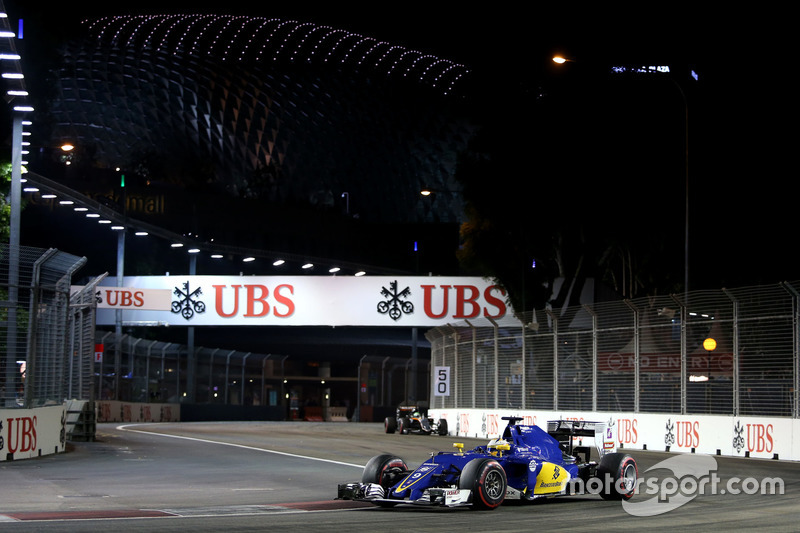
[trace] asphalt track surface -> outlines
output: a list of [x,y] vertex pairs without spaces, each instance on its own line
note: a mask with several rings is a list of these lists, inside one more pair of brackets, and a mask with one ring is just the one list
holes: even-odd
[[[385,434],[380,423],[240,422],[232,423],[100,424],[96,442],[70,444],[68,453],[29,460],[0,463],[0,531],[149,531],[348,531],[382,531],[393,529],[420,531],[557,531],[592,530],[637,531],[647,529],[700,532],[707,531],[799,531],[800,523],[800,462],[714,457],[719,485],[714,490],[708,485],[701,491],[687,491],[679,507],[671,485],[658,489],[671,497],[662,499],[658,514],[649,516],[595,495],[561,497],[531,504],[507,503],[493,511],[402,506],[387,510],[363,503],[335,500],[337,482],[359,481],[363,465],[373,456],[384,451],[397,454],[415,467],[436,450],[451,450],[454,442],[463,442],[468,449],[486,443],[485,439]],[[676,454],[631,451],[638,463],[640,479],[662,479],[652,467]],[[783,494],[747,494],[766,478],[781,478]],[[656,496],[651,493],[636,495],[631,503],[649,501]],[[718,487],[740,487],[739,495]],[[737,480],[751,479],[750,485],[733,484]]]

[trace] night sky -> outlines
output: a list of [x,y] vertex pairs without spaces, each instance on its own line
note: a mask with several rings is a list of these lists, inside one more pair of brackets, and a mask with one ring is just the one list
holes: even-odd
[[[42,9],[38,2],[5,0],[5,7],[11,16],[26,18],[26,38],[60,34],[86,15],[188,13],[242,14],[311,22],[344,29],[472,66],[491,87],[525,84],[533,89],[531,96],[561,89],[564,75],[555,72],[549,58],[557,51],[578,59],[567,67],[582,72],[576,90],[594,91],[588,72],[604,64],[667,64],[693,68],[700,78],[689,92],[691,289],[712,289],[799,279],[794,263],[794,221],[796,169],[791,165],[788,127],[792,128],[788,63],[781,61],[789,51],[778,22],[787,15],[776,12],[761,14],[731,12],[704,14],[693,11],[645,11],[618,13],[608,9],[578,10],[574,4],[559,9],[537,5],[506,2],[475,4],[448,2],[285,2],[260,3],[230,1],[211,4],[200,2],[136,2],[134,8],[117,8],[111,3],[77,12],[64,7]],[[637,225],[651,218],[671,218],[682,240],[682,173],[677,174],[677,190],[647,176],[663,174],[663,167],[680,167],[682,139],[670,128],[672,138],[653,142],[666,145],[649,156],[641,151],[636,130],[621,134],[619,142],[599,144],[608,156],[598,173],[585,179],[618,180],[625,204],[607,206],[610,211],[624,210]],[[677,125],[680,121],[680,105],[675,102],[647,110],[632,104],[604,111],[606,117],[631,113],[645,122],[652,112],[677,109]],[[577,151],[598,152],[591,139],[575,133]],[[627,87],[607,101],[617,106],[623,94],[635,99],[635,89]],[[603,105],[596,93],[591,101]],[[668,199],[668,205],[653,199]],[[492,106],[491,97],[483,105]],[[526,125],[521,132],[536,126]]]

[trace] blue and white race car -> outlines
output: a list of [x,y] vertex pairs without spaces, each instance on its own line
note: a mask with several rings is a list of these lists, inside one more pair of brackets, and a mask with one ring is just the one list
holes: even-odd
[[[478,509],[495,509],[507,499],[529,500],[571,494],[598,494],[609,500],[631,499],[635,491],[638,475],[636,462],[629,454],[617,453],[613,439],[605,423],[561,420],[548,422],[548,432],[534,425],[516,425],[522,418],[502,417],[509,422],[500,438],[466,452],[462,443],[456,443],[457,453],[434,452],[428,460],[414,470],[410,470],[403,459],[390,454],[374,456],[365,466],[360,482],[338,484],[338,499],[366,501],[385,507],[406,504],[453,507],[468,506]],[[584,437],[592,437],[600,462],[591,460],[591,446],[583,446]]]

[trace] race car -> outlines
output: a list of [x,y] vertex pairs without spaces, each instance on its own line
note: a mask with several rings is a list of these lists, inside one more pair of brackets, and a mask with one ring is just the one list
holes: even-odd
[[[470,506],[474,509],[495,509],[506,500],[516,499],[526,501],[568,494],[598,494],[606,500],[629,500],[637,489],[638,469],[635,461],[629,454],[617,453],[610,429],[603,422],[571,421],[549,421],[547,432],[535,425],[519,425],[520,417],[503,417],[508,423],[500,438],[491,440],[486,447],[480,446],[466,452],[462,443],[455,443],[456,453],[436,452],[418,468],[410,470],[403,459],[391,454],[378,455],[369,460],[363,471],[361,481],[338,484],[337,499],[366,501],[385,508],[405,504],[449,507]],[[584,437],[593,437],[599,462],[591,460],[592,450],[582,442]]]
[[397,410],[396,417],[386,417],[384,423],[386,433],[395,433],[396,431],[402,434],[412,433],[429,435],[433,433],[443,436],[448,435],[448,428],[446,419],[441,419],[437,422],[427,416],[416,406],[400,406]]

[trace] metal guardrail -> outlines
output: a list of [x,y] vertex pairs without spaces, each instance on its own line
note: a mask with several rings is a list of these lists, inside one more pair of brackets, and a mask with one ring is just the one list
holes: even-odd
[[[310,402],[315,406],[329,405],[331,409],[342,407],[348,418],[369,420],[376,409],[392,406],[391,411],[400,403],[414,397],[415,392],[421,393],[421,402],[426,400],[430,361],[419,359],[415,369],[412,358],[366,355],[353,359],[309,362],[306,357],[249,352],[231,349],[195,346],[194,399],[189,401],[187,394],[189,378],[188,365],[189,348],[187,344],[140,338],[124,334],[117,345],[113,331],[96,330],[95,342],[104,346],[103,362],[95,366],[100,377],[97,399],[144,403],[193,403],[197,404],[284,407],[289,419]],[[120,361],[119,391],[114,391],[116,360]]]
[[800,389],[800,281],[774,285],[689,293],[528,312],[520,316],[520,327],[477,328],[465,323],[432,329],[426,335],[432,346],[432,366],[450,367],[450,394],[431,398],[432,408],[501,408],[697,414],[719,414],[800,417],[797,394]]
[[70,366],[74,358],[80,357],[70,342],[72,335],[69,316],[70,290],[72,276],[87,260],[53,249],[43,249],[24,247],[17,249],[5,245],[0,247],[0,336],[0,405],[7,407],[32,407],[62,403],[67,397],[72,377]]

